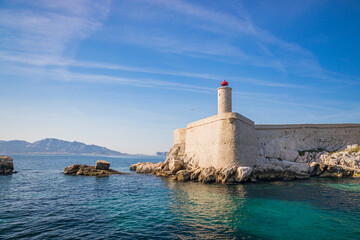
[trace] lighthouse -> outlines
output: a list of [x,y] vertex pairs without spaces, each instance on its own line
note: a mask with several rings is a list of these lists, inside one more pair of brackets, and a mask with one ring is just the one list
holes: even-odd
[[221,82],[221,87],[220,87],[217,89],[218,93],[218,114],[230,112],[232,112],[232,88],[228,87],[228,82],[225,81]]
[[252,167],[257,156],[257,140],[254,127],[254,122],[238,113],[232,111],[232,88],[229,87],[229,83],[225,79],[217,89],[218,99],[218,114],[187,124],[186,128],[182,128],[174,130],[174,146],[182,147],[184,154],[197,162],[198,166],[204,168],[212,166],[217,169],[224,168],[228,166],[243,166]]

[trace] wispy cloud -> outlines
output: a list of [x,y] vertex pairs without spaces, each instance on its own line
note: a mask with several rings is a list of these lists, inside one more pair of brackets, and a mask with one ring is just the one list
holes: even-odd
[[9,3],[6,8],[0,9],[0,25],[1,31],[0,42],[2,49],[12,52],[23,57],[31,57],[35,54],[50,58],[60,58],[73,56],[77,41],[85,38],[94,32],[101,25],[101,21],[108,15],[110,1],[103,1],[99,3],[86,0],[80,1],[74,1],[66,0],[64,1],[42,1],[20,2],[16,2],[16,8]]
[[[315,78],[327,80],[331,79],[336,81],[335,77],[322,68],[315,55],[303,47],[295,43],[287,41],[256,25],[240,2],[235,3],[230,1],[223,2],[220,4],[236,10],[234,14],[215,7],[211,3],[203,5],[188,1],[178,0],[171,1],[161,0],[150,1],[146,0],[136,0],[134,1],[124,1],[116,12],[134,20],[136,25],[124,24],[117,34],[117,40],[165,52],[185,55],[200,58],[205,58],[221,62],[267,68],[271,68],[279,72],[307,78]],[[169,23],[169,28],[155,29],[146,27],[149,22],[155,25],[161,23]],[[181,34],[172,30],[174,25],[176,30],[181,26]],[[143,28],[137,28],[138,22],[147,25]],[[191,32],[191,39],[186,35]],[[120,34],[123,30],[128,34]],[[118,30],[110,28],[111,32]],[[342,79],[350,82],[350,79]]]
[[304,55],[313,56],[310,52],[304,49],[300,46],[296,44],[284,41],[268,32],[260,28],[253,23],[245,8],[244,9],[239,1],[237,4],[237,16],[219,11],[212,10],[186,1],[178,0],[171,1],[161,0],[152,0],[150,1],[143,1],[153,4],[157,4],[166,8],[172,11],[175,11],[180,14],[198,20],[190,22],[191,26],[198,28],[205,29],[209,31],[213,31],[228,35],[243,34],[253,36],[261,41],[277,45],[290,51],[293,51]]
[[214,89],[212,88],[187,84],[179,83],[170,80],[164,81],[148,78],[136,78],[120,77],[101,74],[91,74],[75,72],[70,71],[64,68],[59,68],[45,69],[41,67],[12,66],[7,66],[7,67],[1,70],[1,74],[14,75],[15,72],[17,76],[21,75],[34,80],[46,80],[72,82],[79,82],[99,84],[116,84],[137,87],[168,89],[180,91],[196,92],[203,93],[213,93]]
[[[140,67],[129,66],[116,64],[107,63],[89,62],[70,60],[47,57],[33,55],[31,58],[25,58],[21,56],[15,56],[11,54],[4,52],[0,52],[0,61],[10,61],[36,66],[45,66],[68,67],[79,67],[91,69],[106,69],[123,71],[136,72],[146,73],[158,75],[178,76],[182,77],[202,79],[212,80],[219,81],[222,79],[222,76],[216,74],[202,73],[168,70],[152,68]],[[305,88],[305,86],[294,84],[281,83],[272,81],[268,81],[260,79],[251,78],[235,76],[227,76],[229,80],[234,81],[248,83],[255,85],[262,86],[274,87],[287,88]]]

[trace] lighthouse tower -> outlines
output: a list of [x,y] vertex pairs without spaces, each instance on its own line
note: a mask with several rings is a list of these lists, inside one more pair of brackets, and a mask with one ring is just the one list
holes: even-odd
[[228,166],[245,166],[252,167],[258,154],[257,138],[254,127],[254,122],[247,118],[235,112],[232,112],[232,89],[228,87],[229,83],[224,80],[221,85],[217,90],[218,98],[218,114],[187,124],[186,128],[182,128],[174,130],[174,146],[182,146],[185,155],[194,160],[201,168],[213,167],[217,169],[224,168]]
[[226,82],[225,80],[221,83],[221,87],[220,87],[217,89],[218,93],[218,114],[229,112],[232,112],[232,88],[228,87],[228,82]]

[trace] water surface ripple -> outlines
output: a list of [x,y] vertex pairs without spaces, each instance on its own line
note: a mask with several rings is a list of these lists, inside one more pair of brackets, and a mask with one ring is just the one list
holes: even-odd
[[0,176],[0,239],[155,239],[360,239],[360,179],[315,179],[289,182],[253,183],[238,185],[206,185],[192,182],[180,183],[146,174],[115,175],[105,178],[63,175],[62,171],[65,167],[75,163],[93,165],[98,158],[110,161],[114,169],[128,172],[129,166],[139,161],[164,161],[159,157],[114,157],[35,155],[13,155],[15,167],[19,173],[7,176]]

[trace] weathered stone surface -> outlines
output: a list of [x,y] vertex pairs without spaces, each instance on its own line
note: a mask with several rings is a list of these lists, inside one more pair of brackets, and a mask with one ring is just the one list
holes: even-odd
[[215,174],[216,170],[214,167],[203,168],[198,178],[198,181],[205,183],[210,183],[215,182],[216,178]]
[[76,175],[76,174],[79,170],[81,165],[77,164],[73,164],[75,165],[72,165],[68,167],[67,166],[64,170],[64,174],[71,175]]
[[173,160],[169,162],[169,169],[172,174],[174,174],[178,171],[182,169],[183,169],[184,165],[184,162],[180,160]]
[[354,145],[350,145],[345,148],[345,149],[331,153],[322,154],[320,158],[321,162],[324,164],[332,166],[337,165],[358,169],[360,169],[360,146],[356,144]]
[[284,160],[290,161],[294,161],[298,158],[299,154],[297,150],[296,149],[296,144],[295,142],[290,140],[290,137],[285,136],[283,137],[274,139],[265,145],[264,152],[265,156],[269,158],[279,159]]
[[134,170],[138,173],[152,173],[157,174],[155,173],[161,171],[162,167],[165,164],[161,162],[154,164],[156,163],[150,162],[143,163],[139,162],[139,163],[131,165],[130,168],[130,170]]
[[96,166],[89,166],[84,164],[80,165],[78,164],[74,164],[64,169],[64,174],[67,175],[79,175],[90,176],[103,177],[108,176],[114,174],[130,174],[128,173],[120,172],[109,168],[104,170],[100,169],[97,169]]
[[[312,153],[308,152],[303,155],[311,157],[305,161],[288,161],[280,158],[269,158],[260,155],[265,153],[259,150],[259,157],[256,159],[254,167],[249,167],[230,165],[217,169],[213,167],[200,168],[195,157],[184,154],[184,145],[178,144],[172,147],[169,152],[164,163],[138,163],[130,166],[130,170],[135,170],[139,173],[150,173],[165,177],[170,177],[179,181],[186,181],[190,180],[205,183],[219,183],[226,184],[239,183],[247,181],[268,180],[282,180],[305,179],[311,176],[330,177],[360,177],[360,170],[358,167],[358,161],[360,161],[360,157],[357,151],[357,145],[351,146],[345,149],[346,153],[341,152],[330,154],[325,154],[321,152]],[[285,144],[286,141],[281,141],[285,146],[280,154],[275,156],[292,156],[294,160],[295,154],[285,154],[287,148],[293,148],[292,144]],[[309,159],[316,159],[320,162],[309,162]],[[336,157],[341,159],[337,159],[332,155],[336,153]],[[332,164],[344,164],[342,165],[330,165]],[[324,160],[324,163],[319,160]]]
[[253,172],[253,168],[249,167],[238,167],[236,173],[236,181],[239,182],[243,182],[248,180],[252,172]]
[[2,155],[1,157],[0,155],[0,174],[9,174],[13,172],[14,168],[13,163],[13,159],[9,156]]
[[254,170],[250,177],[253,182],[257,179],[262,180],[271,180],[282,179],[286,180],[297,179],[310,178],[310,167],[306,164],[302,164],[294,162],[286,161],[281,161],[277,159],[271,159],[261,158],[256,161],[256,165],[254,166]]
[[134,164],[130,166],[130,170],[135,171],[136,171],[137,166],[141,163],[136,163],[138,164]]
[[320,166],[320,164],[316,162],[312,162],[311,164],[310,162],[309,168],[309,172],[310,176],[317,176],[322,173],[318,173],[318,170]]
[[235,181],[235,173],[237,169],[237,167],[235,166],[227,166],[227,167],[220,169],[217,171],[215,171],[215,176],[217,184],[218,183],[234,183]]
[[108,170],[110,167],[110,162],[102,160],[98,160],[95,165],[95,169],[100,170]]
[[188,181],[190,178],[190,172],[186,170],[179,170],[176,174],[176,180],[181,181]]
[[199,176],[201,172],[201,169],[199,168],[197,169],[192,171],[190,175],[190,180],[197,181],[198,181]]

